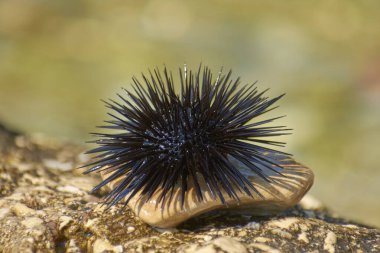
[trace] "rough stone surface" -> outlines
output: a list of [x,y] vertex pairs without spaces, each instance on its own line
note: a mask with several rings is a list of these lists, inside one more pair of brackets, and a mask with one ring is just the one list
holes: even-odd
[[155,229],[143,223],[129,209],[123,209],[121,204],[107,210],[99,205],[104,192],[89,195],[89,190],[101,180],[97,175],[82,175],[80,170],[75,169],[85,162],[87,157],[82,154],[83,147],[39,136],[25,136],[8,130],[0,125],[0,252],[380,252],[380,230],[345,220],[329,212],[315,199],[308,197],[294,208],[275,216],[267,218],[260,218],[247,215],[228,215],[216,212],[189,220],[176,229]]
[[[161,190],[154,193],[149,201],[145,201],[138,193],[128,201],[128,206],[143,221],[153,226],[163,228],[172,228],[195,216],[212,211],[225,209],[231,214],[242,214],[246,213],[250,215],[261,216],[266,216],[273,215],[288,209],[296,205],[304,196],[311,187],[314,179],[314,175],[311,169],[299,163],[288,157],[277,157],[282,167],[281,176],[275,174],[269,170],[265,171],[263,167],[263,174],[270,175],[272,179],[276,180],[277,184],[271,184],[264,180],[258,177],[242,164],[235,161],[235,165],[246,171],[244,173],[249,181],[255,186],[259,194],[255,193],[250,197],[246,193],[237,191],[237,195],[240,201],[239,203],[225,191],[221,191],[226,205],[223,204],[220,199],[214,199],[210,193],[206,184],[201,179],[199,184],[203,196],[202,200],[198,200],[196,191],[192,187],[185,194],[183,207],[181,207],[181,187],[179,186],[173,189],[173,200],[165,203],[165,210],[157,207],[161,193]],[[122,183],[123,177],[106,184],[111,190],[116,188]],[[104,181],[111,175],[107,170],[99,172]],[[312,204],[311,198],[306,198],[306,204]],[[128,194],[124,199],[128,199]]]

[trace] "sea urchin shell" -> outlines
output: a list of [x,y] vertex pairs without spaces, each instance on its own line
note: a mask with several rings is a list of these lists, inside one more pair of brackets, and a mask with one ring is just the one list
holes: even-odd
[[202,202],[205,198],[217,200],[224,205],[234,203],[239,204],[243,195],[244,198],[265,197],[251,178],[273,185],[283,185],[277,178],[283,178],[284,160],[290,159],[290,155],[272,148],[274,146],[281,146],[285,144],[267,138],[287,134],[289,129],[282,126],[267,126],[279,117],[263,119],[260,116],[275,108],[273,105],[284,95],[273,98],[265,97],[265,91],[259,93],[255,83],[240,87],[239,78],[233,81],[230,70],[225,76],[221,71],[214,79],[208,67],[201,67],[195,72],[179,69],[180,93],[176,93],[174,80],[171,73],[164,68],[163,73],[157,69],[147,75],[142,75],[143,83],[133,77],[132,91],[126,90],[124,95],[118,94],[119,102],[114,100],[104,101],[112,113],[107,113],[112,117],[103,128],[116,130],[112,133],[93,133],[100,138],[94,142],[99,146],[87,152],[97,154],[94,162],[86,165],[87,169],[85,173],[101,172],[105,179],[93,189],[95,191],[108,184],[114,184],[104,203],[111,206],[124,199],[124,205],[137,198],[142,203],[148,203],[154,196],[156,205],[160,204],[162,210],[168,207],[173,200],[179,203],[180,209],[184,208],[186,196],[191,190],[196,202]]

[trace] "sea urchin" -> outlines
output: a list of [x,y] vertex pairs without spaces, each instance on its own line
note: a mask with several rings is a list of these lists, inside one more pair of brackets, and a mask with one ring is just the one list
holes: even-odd
[[[180,93],[176,93],[174,80],[171,72],[164,68],[163,72],[157,69],[147,75],[142,74],[142,82],[134,77],[131,91],[126,90],[124,95],[118,94],[119,102],[111,99],[104,102],[111,111],[111,118],[103,128],[115,130],[111,133],[93,133],[100,138],[94,142],[99,146],[87,152],[97,154],[95,161],[86,165],[87,169],[84,173],[97,172],[107,173],[108,177],[93,189],[93,192],[112,182],[119,181],[105,198],[105,204],[111,206],[124,199],[126,205],[135,195],[147,202],[155,193],[160,192],[157,200],[164,208],[164,203],[172,201],[173,193],[176,187],[180,189],[180,202],[183,207],[186,192],[193,187],[197,200],[201,202],[204,196],[201,185],[204,185],[213,199],[219,199],[224,205],[225,199],[223,192],[239,203],[238,191],[252,197],[254,194],[261,195],[255,186],[241,170],[236,166],[236,162],[242,164],[258,177],[270,183],[276,182],[263,171],[263,167],[281,176],[280,165],[275,156],[282,157],[289,155],[273,149],[270,146],[283,146],[284,143],[265,139],[289,133],[284,126],[268,126],[267,124],[279,118],[258,119],[258,117],[275,108],[273,104],[284,95],[273,98],[265,97],[265,91],[259,92],[255,84],[240,86],[239,78],[231,79],[231,70],[225,75],[221,72],[214,78],[209,68],[200,66],[196,72],[188,71],[185,66],[184,70],[179,69]],[[274,154],[268,157],[268,153]]]

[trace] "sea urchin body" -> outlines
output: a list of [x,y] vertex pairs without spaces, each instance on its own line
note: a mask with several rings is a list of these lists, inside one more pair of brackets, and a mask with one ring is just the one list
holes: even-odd
[[[265,96],[265,92],[259,92],[255,84],[241,86],[238,79],[231,79],[231,71],[225,75],[220,72],[215,78],[207,67],[201,67],[195,72],[184,69],[179,71],[179,80],[180,92],[176,93],[174,80],[171,73],[165,68],[162,72],[157,69],[147,75],[142,74],[142,82],[133,77],[132,91],[124,90],[124,95],[118,94],[120,101],[110,100],[105,102],[110,111],[111,118],[103,128],[115,130],[111,133],[94,133],[100,138],[94,142],[99,146],[87,152],[97,154],[95,161],[87,165],[86,173],[97,172],[107,173],[108,177],[93,189],[95,191],[112,182],[118,182],[105,199],[105,203],[111,206],[122,200],[126,204],[137,195],[146,202],[159,192],[157,200],[164,207],[164,203],[171,203],[176,187],[180,189],[179,201],[183,207],[186,193],[193,187],[198,202],[203,200],[204,194],[201,185],[205,186],[211,197],[225,203],[225,194],[239,203],[239,193],[243,193],[247,196],[261,195],[255,186],[235,163],[237,162],[243,165],[259,178],[270,183],[277,183],[264,170],[270,171],[281,177],[281,165],[275,157],[285,157],[289,155],[272,149],[273,145],[282,147],[283,143],[270,140],[271,137],[287,134],[287,129],[282,126],[270,126],[266,125],[278,118],[259,119],[261,115],[275,108],[274,105],[283,95],[271,99]],[[274,154],[268,157],[268,153]]]

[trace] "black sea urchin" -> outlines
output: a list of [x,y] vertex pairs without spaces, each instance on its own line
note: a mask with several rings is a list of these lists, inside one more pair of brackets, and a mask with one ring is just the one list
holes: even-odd
[[104,171],[110,176],[93,189],[95,191],[113,181],[119,180],[116,186],[105,199],[105,204],[111,206],[125,198],[125,205],[137,194],[147,202],[160,189],[158,200],[163,206],[165,201],[171,201],[175,187],[179,187],[181,193],[180,200],[183,207],[186,192],[193,186],[198,200],[203,200],[202,183],[214,199],[218,198],[224,203],[223,191],[239,202],[237,191],[243,192],[251,197],[254,192],[260,195],[256,188],[231,160],[238,161],[264,180],[271,182],[271,178],[262,172],[263,167],[280,174],[274,167],[281,167],[276,160],[268,157],[265,153],[288,155],[265,146],[281,146],[285,143],[263,139],[263,137],[271,137],[286,134],[286,129],[282,126],[263,126],[280,117],[257,121],[257,117],[273,109],[272,105],[284,95],[270,99],[264,96],[265,91],[258,92],[255,83],[241,87],[239,85],[239,78],[235,80],[231,79],[231,70],[225,76],[220,72],[214,80],[208,67],[199,67],[198,72],[187,71],[186,67],[179,72],[181,93],[176,95],[172,74],[165,68],[162,72],[157,69],[147,75],[142,74],[143,84],[137,79],[133,78],[133,92],[125,90],[125,96],[118,94],[120,102],[112,100],[104,101],[106,105],[114,113],[107,113],[112,117],[103,128],[118,130],[114,133],[94,133],[101,138],[93,142],[99,145],[87,153],[98,153],[95,161],[87,165],[88,169],[85,173]]

